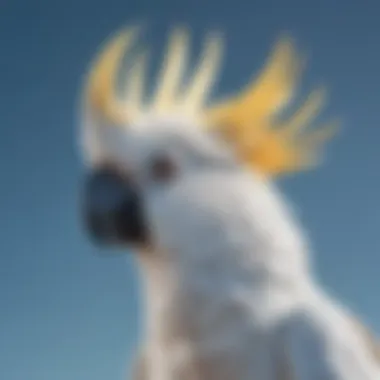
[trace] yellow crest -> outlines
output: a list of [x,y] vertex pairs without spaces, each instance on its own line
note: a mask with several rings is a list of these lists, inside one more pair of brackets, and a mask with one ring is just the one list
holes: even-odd
[[200,118],[204,121],[205,126],[216,131],[231,144],[243,161],[265,175],[276,176],[284,173],[297,171],[315,164],[319,148],[333,133],[335,129],[332,125],[312,131],[305,131],[318,114],[324,99],[324,90],[314,91],[290,118],[284,121],[278,118],[278,113],[289,105],[294,96],[302,67],[302,62],[289,38],[283,38],[278,41],[269,60],[258,77],[238,94],[208,106],[207,102],[222,59],[223,40],[220,35],[212,34],[206,40],[203,56],[191,79],[183,83],[184,72],[187,61],[189,37],[185,30],[177,29],[172,32],[166,57],[163,64],[155,92],[149,102],[144,102],[144,76],[147,60],[146,52],[139,53],[135,58],[128,74],[126,87],[122,96],[116,96],[116,79],[124,54],[133,46],[139,30],[131,28],[118,34],[107,43],[91,67],[86,85],[84,99],[86,106],[117,125],[126,126],[134,121],[138,117],[147,113],[179,113]]

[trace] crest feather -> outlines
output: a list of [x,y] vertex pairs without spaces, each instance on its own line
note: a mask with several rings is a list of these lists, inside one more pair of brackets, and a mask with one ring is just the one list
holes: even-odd
[[288,172],[292,172],[307,168],[316,164],[318,160],[318,150],[324,142],[334,134],[336,125],[329,126],[328,128],[307,133],[304,131],[318,115],[323,104],[325,96],[325,91],[321,89],[312,93],[304,104],[285,122],[278,121],[278,113],[290,103],[293,99],[303,66],[303,62],[298,55],[290,38],[284,37],[277,43],[271,57],[258,77],[240,94],[212,107],[208,114],[210,124],[224,136],[233,146],[244,162],[268,176],[277,176]]
[[161,69],[161,73],[152,107],[157,111],[170,111],[179,95],[179,88],[183,77],[188,54],[188,41],[189,37],[187,32],[185,30],[177,29],[172,34],[170,39],[168,51]]
[[126,50],[130,48],[135,39],[137,32],[137,28],[131,28],[118,34],[101,50],[90,69],[87,79],[84,96],[85,107],[93,110],[103,117],[117,124],[124,120],[126,111],[117,97],[115,89],[116,87],[116,80],[122,58]]
[[136,115],[136,117],[140,115],[144,112],[144,95],[145,79],[144,75],[147,67],[148,59],[148,52],[143,50],[137,57],[133,63],[130,69],[127,82],[126,84],[124,97],[123,102],[125,109],[128,110],[130,115]]
[[211,106],[206,106],[207,101],[220,65],[223,48],[223,40],[219,35],[213,34],[206,41],[202,56],[191,78],[183,85],[183,79],[188,59],[189,41],[189,33],[184,29],[176,29],[171,33],[167,54],[162,66],[155,92],[148,107],[143,105],[144,96],[145,68],[148,61],[145,51],[134,59],[128,78],[123,99],[117,98],[115,81],[124,53],[129,50],[135,40],[137,29],[131,28],[117,35],[107,44],[92,66],[85,91],[85,106],[116,124],[126,126],[145,113],[166,114],[182,112],[199,118],[205,122],[206,126],[219,132],[226,141],[230,143],[245,163],[269,176],[274,176],[303,169],[317,162],[318,150],[325,141],[331,137],[335,130],[335,125],[307,133],[306,129],[318,115],[323,104],[326,92],[322,89],[312,92],[303,104],[286,121],[280,121],[277,114],[293,100],[304,63],[297,52],[290,37],[282,37],[276,45],[270,58],[258,77],[238,94]]
[[186,109],[190,109],[193,113],[202,110],[203,105],[207,102],[209,96],[221,64],[221,58],[223,51],[223,42],[220,36],[216,34],[212,34],[206,39],[201,60],[195,73],[187,88],[186,92],[183,96],[183,107]]

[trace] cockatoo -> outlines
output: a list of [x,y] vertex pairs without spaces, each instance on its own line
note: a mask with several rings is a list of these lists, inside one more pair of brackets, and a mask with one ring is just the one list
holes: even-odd
[[[119,32],[107,42],[91,65],[85,82],[81,107],[81,144],[88,172],[83,193],[83,214],[89,233],[99,244],[124,246],[129,251],[136,252],[145,295],[145,329],[132,379],[137,380],[380,380],[380,351],[371,333],[343,306],[329,296],[313,277],[309,262],[309,247],[303,231],[291,209],[276,187],[275,180],[281,175],[306,169],[318,162],[320,148],[333,131],[330,127],[304,130],[314,119],[322,106],[323,90],[316,90],[289,117],[282,114],[294,97],[303,62],[289,37],[280,38],[262,72],[240,93],[215,101],[211,93],[222,59],[223,35],[211,32],[206,38],[202,57],[191,75],[185,73],[190,33],[181,27],[172,30],[158,81],[150,96],[145,95],[147,54],[137,43],[140,29],[132,27]],[[132,52],[132,58],[124,71],[126,75],[119,77],[126,54]]]

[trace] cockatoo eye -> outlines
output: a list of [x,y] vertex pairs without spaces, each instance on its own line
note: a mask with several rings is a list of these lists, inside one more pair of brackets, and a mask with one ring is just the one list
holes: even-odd
[[171,180],[176,176],[177,172],[177,166],[171,157],[166,155],[162,154],[152,158],[151,162],[150,160],[149,173],[150,179],[158,183],[165,183]]

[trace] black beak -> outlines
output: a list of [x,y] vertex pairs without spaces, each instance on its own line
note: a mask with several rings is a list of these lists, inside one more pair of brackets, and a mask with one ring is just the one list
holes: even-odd
[[98,169],[90,174],[86,181],[84,191],[84,214],[86,226],[92,238],[98,243],[109,245],[121,244],[140,245],[145,245],[147,241],[147,233],[142,211],[141,202],[136,188],[131,181],[119,175],[111,169]]

